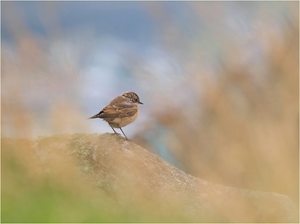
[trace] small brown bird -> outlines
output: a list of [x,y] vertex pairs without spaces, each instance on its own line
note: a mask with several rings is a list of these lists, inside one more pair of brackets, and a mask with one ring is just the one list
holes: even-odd
[[112,101],[97,114],[89,118],[89,119],[100,118],[106,121],[110,126],[113,130],[115,134],[118,134],[115,130],[114,128],[119,128],[122,132],[125,137],[126,140],[128,140],[127,136],[126,136],[121,127],[123,127],[131,123],[137,118],[138,112],[138,104],[143,104],[140,100],[137,94],[133,92],[126,92],[112,100]]

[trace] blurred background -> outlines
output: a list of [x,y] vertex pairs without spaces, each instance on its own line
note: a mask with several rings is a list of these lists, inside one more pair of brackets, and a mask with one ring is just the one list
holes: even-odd
[[74,133],[99,133],[112,132],[109,126],[101,120],[86,120],[101,110],[111,99],[125,91],[135,91],[143,103],[137,122],[123,128],[128,137],[189,174],[217,183],[255,190],[276,192],[288,195],[294,202],[298,202],[299,153],[298,148],[299,98],[298,94],[299,74],[299,2],[240,2],[1,2],[1,38],[2,83],[1,87],[2,137],[29,138]]

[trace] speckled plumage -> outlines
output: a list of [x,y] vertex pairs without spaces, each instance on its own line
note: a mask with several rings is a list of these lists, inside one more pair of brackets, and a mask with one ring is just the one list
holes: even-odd
[[117,132],[113,129],[115,128],[119,128],[125,136],[126,140],[127,138],[122,129],[122,127],[123,127],[131,123],[137,118],[138,112],[138,104],[142,104],[137,94],[133,92],[126,92],[112,100],[112,101],[97,114],[89,118],[91,119],[96,118],[100,118],[106,121],[111,127],[116,134]]

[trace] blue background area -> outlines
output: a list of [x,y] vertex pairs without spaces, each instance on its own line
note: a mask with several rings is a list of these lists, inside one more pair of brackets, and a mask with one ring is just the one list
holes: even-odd
[[[217,74],[225,52],[231,51],[230,42],[235,43],[244,53],[242,61],[249,65],[249,70],[256,69],[254,73],[261,77],[260,73],[264,70],[264,56],[261,48],[256,39],[262,27],[267,27],[280,37],[293,6],[297,7],[297,2],[77,2],[1,2],[1,19],[2,55],[4,59],[14,52],[18,39],[29,34],[40,41],[40,45],[49,57],[49,63],[58,68],[63,67],[68,60],[76,69],[76,76],[70,78],[77,83],[64,83],[64,73],[52,74],[63,85],[54,90],[50,88],[47,81],[43,82],[34,88],[27,88],[25,92],[24,101],[36,119],[41,121],[48,116],[48,112],[54,102],[63,98],[74,103],[84,116],[88,117],[96,113],[114,97],[127,90],[137,91],[145,104],[136,125],[126,127],[127,136],[134,136],[142,131],[145,123],[151,123],[152,109],[159,106],[153,99],[162,96],[164,100],[176,106],[189,105],[195,106],[196,99],[192,97],[196,94],[186,85],[181,93],[177,94],[188,77],[186,69],[191,64],[196,64],[210,74]],[[170,130],[158,123],[145,134],[145,140],[165,158],[174,163],[178,163],[163,143],[165,134]],[[91,132],[111,132],[110,127],[98,121],[90,124]],[[36,126],[35,135],[54,134],[40,131]],[[21,76],[30,76],[30,72],[24,70]]]

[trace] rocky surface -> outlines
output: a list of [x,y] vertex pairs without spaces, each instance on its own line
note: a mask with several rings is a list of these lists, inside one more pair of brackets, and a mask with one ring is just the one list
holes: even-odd
[[169,164],[154,154],[131,141],[127,141],[121,137],[113,134],[95,135],[76,134],[70,136],[58,137],[54,140],[47,138],[39,139],[35,145],[36,151],[41,158],[47,158],[57,150],[66,150],[67,154],[75,158],[81,170],[97,187],[105,192],[123,208],[136,206],[145,210],[145,221],[167,221],[216,222],[297,222],[297,209],[288,197],[280,194],[254,191],[214,184],[187,174]]

